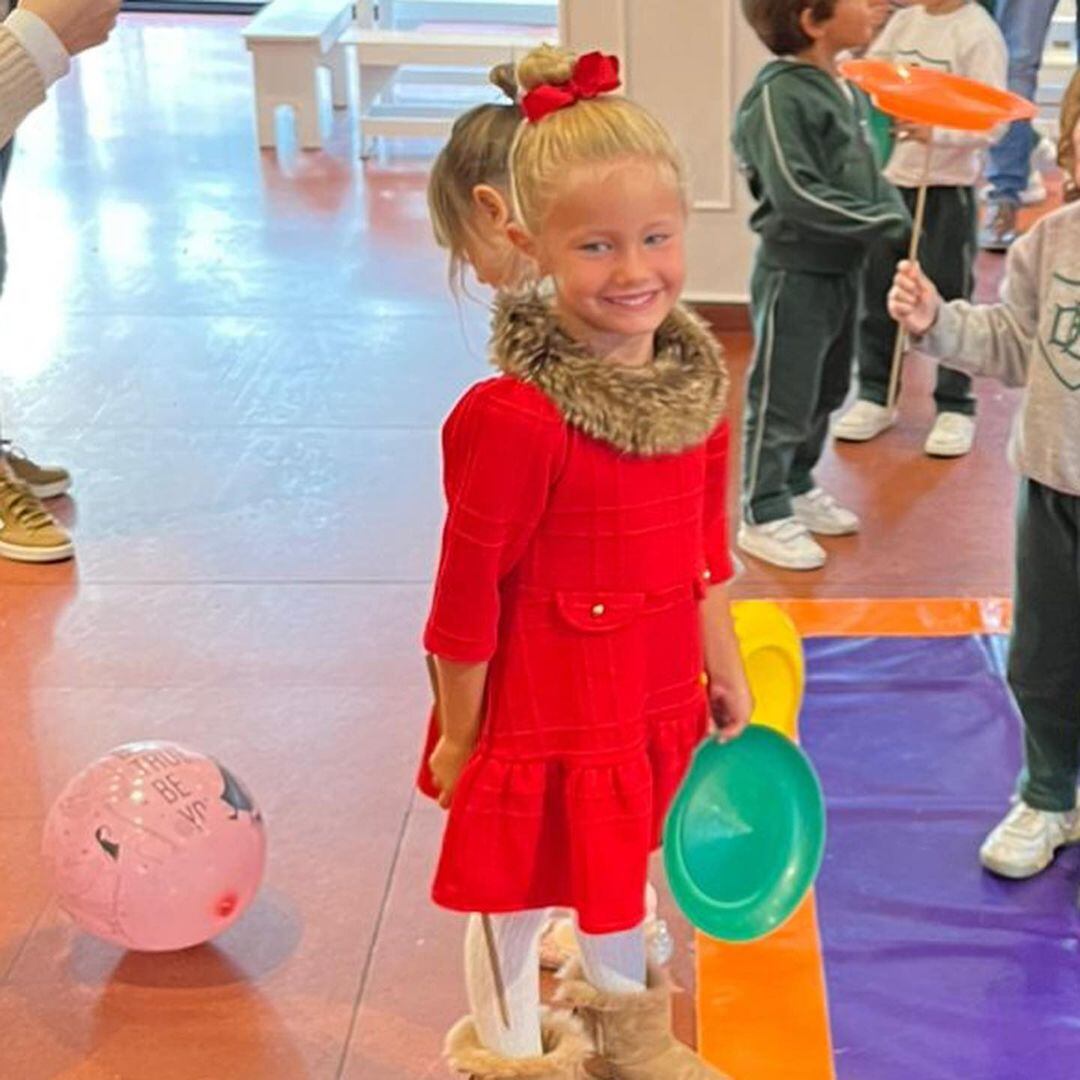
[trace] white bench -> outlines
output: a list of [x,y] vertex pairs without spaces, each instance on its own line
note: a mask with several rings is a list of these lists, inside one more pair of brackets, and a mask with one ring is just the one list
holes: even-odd
[[341,109],[349,105],[347,56],[339,40],[357,16],[370,20],[370,1],[362,0],[360,13],[355,12],[356,0],[271,0],[242,31],[253,60],[258,137],[261,148],[273,146],[276,141],[275,115],[281,105],[292,107],[299,145],[307,150],[322,147],[319,104],[319,68],[326,67],[330,72],[333,105]]
[[1065,51],[1071,49],[1075,58],[1077,34],[1077,19],[1076,4],[1067,2],[1060,3],[1052,18],[1047,41],[1047,45],[1051,48],[1059,48]]
[[384,28],[406,29],[430,22],[449,23],[491,22],[501,25],[529,25],[538,26],[553,25],[558,21],[558,0],[379,0],[379,25]]
[[355,47],[359,78],[359,132],[362,157],[369,155],[371,140],[378,137],[446,137],[461,107],[441,106],[434,102],[410,110],[405,107],[384,110],[381,115],[373,111],[379,97],[401,68],[409,66],[452,69],[487,69],[503,62],[515,61],[539,43],[536,35],[491,33],[465,34],[415,30],[393,30],[356,27],[344,34],[342,43]]

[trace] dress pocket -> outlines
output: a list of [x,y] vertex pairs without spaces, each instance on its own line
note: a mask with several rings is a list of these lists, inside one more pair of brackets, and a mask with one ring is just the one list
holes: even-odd
[[506,626],[504,645],[493,668],[491,686],[492,752],[508,756],[619,755],[645,742],[644,710],[648,666],[645,642],[650,619],[644,593],[554,590],[535,603],[517,606]]
[[557,610],[563,622],[573,629],[590,634],[603,634],[627,627],[640,616],[644,607],[645,599],[644,593],[563,592],[556,592],[555,601]]

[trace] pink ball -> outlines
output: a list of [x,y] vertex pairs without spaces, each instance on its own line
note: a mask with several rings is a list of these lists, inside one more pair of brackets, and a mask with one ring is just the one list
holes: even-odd
[[229,927],[251,902],[259,886],[265,866],[266,840],[261,814],[243,784],[216,760],[169,742],[149,741],[122,745],[84,769],[69,782],[52,807],[45,824],[43,851],[61,907],[87,932],[132,950],[157,951],[181,949],[203,943]]

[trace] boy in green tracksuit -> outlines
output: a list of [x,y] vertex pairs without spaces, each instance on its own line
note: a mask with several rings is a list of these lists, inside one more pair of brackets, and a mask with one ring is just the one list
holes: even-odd
[[760,238],[751,284],[751,303],[756,342],[748,389],[744,450],[743,518],[737,543],[747,553],[784,568],[807,570],[825,565],[825,552],[810,534],[842,535],[858,531],[858,518],[817,486],[812,475],[826,440],[830,414],[844,402],[850,384],[864,260],[871,243],[903,243],[911,230],[910,213],[896,190],[884,180],[869,136],[869,101],[837,75],[837,55],[870,43],[874,27],[871,0],[742,0],[743,13],[766,46],[781,59],[766,64],[738,110],[733,144],[758,205],[749,223]]

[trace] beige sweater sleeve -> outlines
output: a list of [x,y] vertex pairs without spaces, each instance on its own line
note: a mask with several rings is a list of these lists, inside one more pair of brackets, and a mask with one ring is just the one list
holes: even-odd
[[12,32],[0,23],[0,145],[5,144],[28,113],[41,104],[45,98],[45,86],[41,73],[29,54]]

